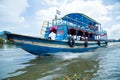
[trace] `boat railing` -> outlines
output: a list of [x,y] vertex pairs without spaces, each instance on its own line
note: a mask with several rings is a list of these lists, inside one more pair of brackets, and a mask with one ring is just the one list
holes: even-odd
[[[96,34],[101,34],[102,31],[100,29],[100,24],[94,25],[90,25],[84,22],[79,21],[75,19],[68,17],[66,17],[74,21],[76,21],[76,24],[62,19],[62,18],[57,19],[53,19],[52,22],[44,21],[41,29],[41,33],[43,36],[45,32],[47,27],[58,26],[67,26],[72,28],[76,28],[78,30],[84,30],[84,31]],[[79,24],[78,25],[78,23],[79,23]]]
[[52,24],[47,21],[43,21],[43,22],[40,32],[43,37],[45,33],[47,27],[50,27],[50,24]]
[[91,25],[88,24],[77,20],[69,17],[66,17],[74,21],[76,21],[76,23],[74,23],[60,19],[57,19],[56,21],[58,26],[59,25],[63,25],[63,24],[68,26],[72,26],[74,28],[87,30],[92,31],[96,31],[97,30],[99,26],[97,26],[93,25],[95,26]]

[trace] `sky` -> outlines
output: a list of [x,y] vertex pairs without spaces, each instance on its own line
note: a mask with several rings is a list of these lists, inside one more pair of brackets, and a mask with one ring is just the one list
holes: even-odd
[[120,0],[0,0],[0,32],[5,31],[9,31],[13,33],[28,35],[33,36],[41,37],[40,30],[42,26],[43,22],[43,21],[47,20],[49,21],[53,19],[56,13],[56,9],[57,10],[61,11],[61,15],[58,16],[61,17],[62,17],[67,14],[72,13],[82,13],[92,18],[98,22],[101,23],[101,27],[105,30],[107,31],[108,37],[110,39],[120,39]]

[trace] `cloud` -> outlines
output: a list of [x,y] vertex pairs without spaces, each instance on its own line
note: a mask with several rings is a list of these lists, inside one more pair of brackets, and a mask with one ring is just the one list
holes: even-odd
[[[83,13],[94,19],[100,23],[101,23],[102,27],[107,30],[108,30],[108,34],[109,38],[113,38],[115,30],[116,32],[117,30],[119,34],[118,26],[119,28],[119,24],[117,24],[117,27],[116,27],[113,25],[116,25],[114,24],[119,22],[114,22],[118,19],[119,19],[119,16],[118,16],[120,9],[119,5],[120,5],[119,3],[115,3],[111,5],[104,5],[102,0],[87,0],[89,1],[83,0],[67,0],[69,1],[64,0],[60,1],[63,3],[61,3],[56,0],[51,0],[55,3],[50,2],[50,0],[49,0],[45,2],[46,6],[48,4],[52,6],[50,7],[49,7],[46,9],[42,10],[38,10],[36,13],[36,17],[39,18],[39,22],[41,19],[41,21],[45,19],[50,20],[48,19],[53,19],[55,14],[56,9],[60,10],[61,12],[61,17],[67,14],[72,13]],[[113,21],[113,17],[117,19],[115,19]],[[112,27],[110,26],[114,26],[115,27]],[[112,31],[113,29],[114,28],[114,31]],[[111,27],[111,29],[109,29],[110,27]],[[114,39],[115,38],[117,37],[114,37]]]
[[57,8],[53,7],[50,8],[46,10],[41,10],[36,12],[36,14],[37,18],[38,18],[42,20],[44,19],[49,20],[50,18],[50,21],[53,17],[54,19],[54,16],[56,12],[55,12]]
[[6,30],[15,33],[13,32],[18,33],[24,34],[29,33],[28,31],[27,33],[27,29],[29,31],[29,26],[26,22],[26,20],[24,16],[23,15],[26,10],[29,6],[28,2],[26,1],[28,0],[1,0],[0,3],[0,31],[2,31]]
[[[68,2],[63,0],[63,3],[62,4],[58,3],[55,4],[59,4],[59,7],[54,7],[56,6],[49,7],[48,9],[37,11],[39,12],[36,12],[38,17],[42,16],[40,17],[45,16],[43,17],[49,16],[51,18],[52,13],[54,16],[56,9],[59,9],[61,11],[62,15],[62,16],[67,14],[70,13],[83,13],[89,16],[98,21],[102,22],[103,20],[102,19],[106,20],[106,22],[111,20],[111,18],[105,15],[107,15],[107,10],[108,8],[111,9],[111,7],[107,7],[101,4],[103,3],[99,0],[98,2],[98,0],[88,1],[79,0],[75,0],[69,3],[66,3]],[[50,4],[49,0],[47,3],[49,3]],[[53,0],[55,1],[57,0]],[[52,6],[52,3],[51,4]]]
[[[112,38],[120,37],[119,35],[116,35],[115,34],[114,32],[117,31],[118,33],[119,34],[120,16],[120,6],[119,8],[120,2],[115,2],[111,4],[107,5],[106,5],[102,3],[106,1],[100,0],[28,0],[0,0],[0,28],[2,28],[1,30],[9,30],[17,32],[18,30],[19,34],[21,29],[21,33],[25,33],[32,34],[35,36],[40,34],[40,30],[43,22],[45,20],[49,20],[49,21],[53,19],[55,14],[56,14],[56,10],[60,10],[61,11],[61,15],[58,17],[62,17],[67,14],[72,13],[83,13],[88,16],[92,18],[100,23],[101,23],[102,27],[108,31],[108,37]],[[8,28],[3,28],[4,27],[5,27],[8,26]],[[34,31],[33,29],[34,26]],[[109,3],[108,1],[107,3]]]
[[111,26],[108,31],[109,35],[110,38],[113,39],[120,39],[120,24],[116,24],[116,25]]
[[19,22],[24,21],[23,18],[22,14],[23,14],[26,9],[29,5],[27,4],[27,0],[3,0],[5,1],[2,0],[0,6],[0,22],[7,23],[21,23]]
[[63,4],[68,2],[68,0],[43,0],[42,3],[42,4],[46,5],[47,3],[47,7],[49,5],[50,6],[54,6],[59,7],[60,5],[64,5]]

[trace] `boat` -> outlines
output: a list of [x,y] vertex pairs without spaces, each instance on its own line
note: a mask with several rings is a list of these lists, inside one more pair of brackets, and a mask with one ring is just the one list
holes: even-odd
[[90,51],[90,50],[98,48],[102,46],[106,46],[108,44],[107,39],[107,31],[103,30],[100,23],[99,23],[93,19],[82,13],[71,13],[59,18],[56,15],[55,18],[50,21],[52,22],[48,21],[43,22],[43,24],[40,32],[43,37],[42,38],[38,37],[36,37],[24,35],[12,33],[8,31],[4,31],[3,34],[5,35],[6,39],[12,42],[16,45],[23,49],[24,50],[35,55],[53,55],[57,53],[64,52],[80,53],[81,52]]

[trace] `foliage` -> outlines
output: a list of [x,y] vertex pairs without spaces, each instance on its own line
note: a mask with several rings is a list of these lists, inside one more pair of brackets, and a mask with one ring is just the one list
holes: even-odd
[[1,37],[0,39],[0,44],[12,44],[14,43],[8,40],[4,41]]
[[3,44],[4,42],[4,41],[1,37],[0,39],[0,44]]

